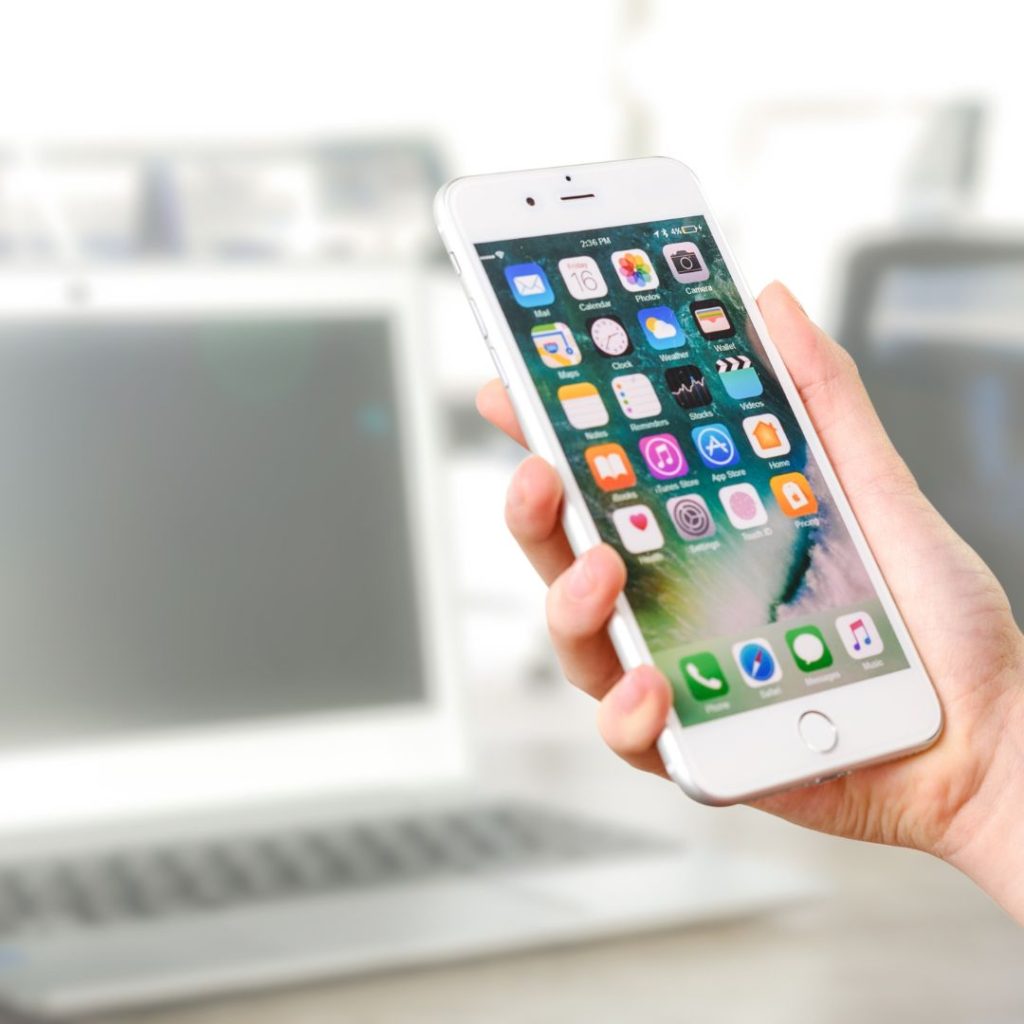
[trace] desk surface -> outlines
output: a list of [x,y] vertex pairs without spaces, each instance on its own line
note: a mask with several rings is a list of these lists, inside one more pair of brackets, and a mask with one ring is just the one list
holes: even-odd
[[[1024,1020],[1024,932],[954,870],[917,853],[869,846],[805,832],[747,808],[708,809],[688,801],[668,783],[625,770],[591,735],[592,709],[573,694],[549,691],[536,694],[518,720],[504,698],[488,726],[486,708],[495,706],[481,693],[476,711],[488,739],[480,759],[482,772],[504,790],[527,795],[555,790],[561,803],[650,826],[655,821],[691,841],[733,847],[806,865],[830,881],[832,891],[821,899],[764,917],[453,964],[225,998],[209,1002],[93,1018],[93,1024],[279,1024],[339,1024],[427,1024],[528,1022],[698,1021],[702,1024],[860,1024],[867,1020],[930,1024],[945,1021],[999,1023]],[[539,722],[556,722],[546,735]]]

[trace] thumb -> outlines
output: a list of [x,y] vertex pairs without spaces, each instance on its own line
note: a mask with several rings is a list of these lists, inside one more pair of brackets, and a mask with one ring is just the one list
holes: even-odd
[[890,441],[865,389],[852,357],[812,321],[789,290],[779,282],[773,282],[764,289],[757,301],[772,339],[779,351],[845,491],[855,504],[861,504],[879,491],[889,495],[917,491],[916,481]]

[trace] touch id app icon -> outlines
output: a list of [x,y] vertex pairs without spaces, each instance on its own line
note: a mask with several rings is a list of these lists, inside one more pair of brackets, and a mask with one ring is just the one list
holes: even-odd
[[755,488],[750,483],[740,483],[723,487],[719,490],[719,498],[731,524],[737,529],[744,530],[767,524],[768,519],[767,511]]

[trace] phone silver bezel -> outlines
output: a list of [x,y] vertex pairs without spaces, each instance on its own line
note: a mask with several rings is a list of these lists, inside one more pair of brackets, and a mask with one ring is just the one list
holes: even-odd
[[[486,341],[499,367],[530,448],[555,465],[565,487],[563,522],[573,549],[578,552],[601,542],[600,537],[475,248],[480,243],[610,227],[700,214],[705,217],[785,393],[804,432],[838,510],[847,525],[911,666],[907,669],[683,728],[673,710],[658,743],[667,771],[689,795],[707,804],[731,804],[807,783],[924,748],[937,739],[942,727],[941,707],[913,641],[756,304],[694,174],[685,165],[665,157],[458,178],[441,188],[435,203],[435,214],[444,243],[458,265],[463,286],[478,311]],[[653,661],[627,600],[621,596],[608,629],[620,658],[626,668]],[[839,743],[828,753],[812,752],[800,738],[796,722],[806,710],[818,710],[830,716],[839,729]],[[584,200],[564,201],[566,194],[590,196]]]

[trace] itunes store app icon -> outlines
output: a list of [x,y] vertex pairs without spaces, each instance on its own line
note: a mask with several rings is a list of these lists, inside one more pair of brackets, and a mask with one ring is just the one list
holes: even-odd
[[639,448],[649,471],[655,479],[666,480],[678,478],[686,475],[689,470],[688,463],[677,439],[672,434],[665,433],[646,436],[639,441]]

